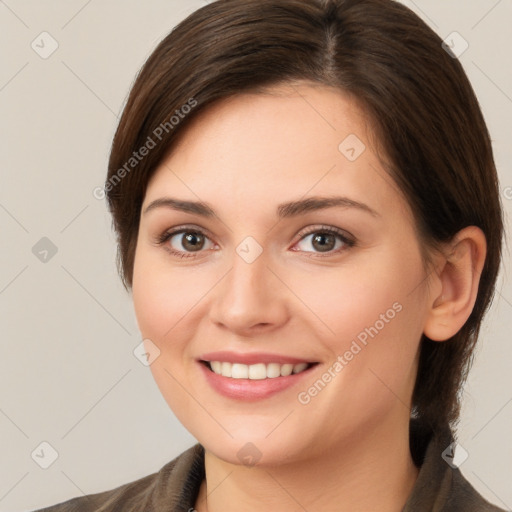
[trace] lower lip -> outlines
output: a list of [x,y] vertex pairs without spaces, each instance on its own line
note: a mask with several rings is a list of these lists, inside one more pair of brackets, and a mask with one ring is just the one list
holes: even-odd
[[310,374],[315,365],[297,374],[292,374],[288,376],[255,380],[249,379],[235,379],[223,376],[215,373],[208,368],[202,363],[198,363],[200,366],[207,381],[215,391],[226,397],[241,400],[257,400],[267,398],[291,387],[298,383],[305,376]]

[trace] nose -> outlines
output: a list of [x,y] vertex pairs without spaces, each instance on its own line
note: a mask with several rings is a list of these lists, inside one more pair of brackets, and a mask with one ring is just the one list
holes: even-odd
[[215,288],[213,302],[210,312],[212,322],[223,329],[228,330],[240,336],[254,336],[255,334],[274,330],[284,325],[289,320],[289,312],[287,300],[287,289],[283,281],[268,261],[264,252],[255,260],[249,263],[235,252],[233,256],[231,268]]

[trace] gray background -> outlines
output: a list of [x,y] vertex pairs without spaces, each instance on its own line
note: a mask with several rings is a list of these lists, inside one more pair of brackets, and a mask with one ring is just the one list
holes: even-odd
[[[129,88],[138,69],[156,45],[178,21],[206,2],[201,1],[155,0],[144,2],[113,0],[67,0],[41,2],[34,0],[0,0],[0,116],[1,160],[0,219],[2,246],[0,253],[0,304],[3,335],[0,362],[0,511],[24,511],[63,501],[72,497],[110,489],[153,472],[195,442],[173,416],[152,379],[150,372],[132,353],[141,341],[129,296],[123,289],[115,271],[115,246],[105,202],[94,197],[92,191],[103,183],[111,140]],[[464,390],[465,402],[458,439],[469,455],[460,470],[487,499],[510,511],[512,504],[512,445],[511,310],[510,256],[507,250],[496,299],[484,325],[473,371]],[[510,215],[512,194],[511,134],[512,118],[511,30],[512,4],[509,0],[404,1],[444,38],[456,30],[470,45],[460,58],[478,95],[492,136],[506,214]],[[45,470],[39,465],[50,462],[51,450],[39,444],[46,440],[58,453],[58,458]],[[46,60],[39,54],[52,48],[50,39],[41,32],[47,31],[59,46]],[[46,236],[58,250],[51,253]]]

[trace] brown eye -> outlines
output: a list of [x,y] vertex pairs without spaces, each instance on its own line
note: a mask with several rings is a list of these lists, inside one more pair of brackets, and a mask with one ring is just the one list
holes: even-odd
[[[178,242],[177,243],[178,247],[172,247],[178,251],[183,250],[194,252],[199,251],[204,247],[205,243],[205,236],[199,233],[195,232],[184,232],[177,234],[170,238],[170,244],[173,245],[173,238],[177,238]],[[181,235],[181,241],[179,238]],[[181,245],[181,247],[178,246]]]
[[157,240],[158,245],[160,245],[173,256],[181,258],[192,258],[199,257],[205,253],[207,249],[211,249],[215,248],[215,244],[206,233],[201,230],[182,226],[165,232],[160,235]]
[[354,246],[355,242],[347,237],[344,233],[333,228],[316,228],[302,234],[301,240],[296,244],[299,250],[310,253],[331,253],[335,254]]
[[336,239],[334,235],[320,233],[322,234],[316,234],[312,239],[312,244],[315,248],[321,252],[331,251],[335,247]]

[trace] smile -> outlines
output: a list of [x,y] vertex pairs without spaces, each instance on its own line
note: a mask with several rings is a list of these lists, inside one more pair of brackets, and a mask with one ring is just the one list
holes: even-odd
[[277,354],[249,353],[243,354],[239,353],[222,351],[202,355],[197,361],[206,385],[219,394],[227,398],[239,401],[252,401],[266,399],[299,385],[320,364],[316,362],[310,362],[306,359],[301,359]]
[[271,363],[267,364],[261,363],[253,364],[249,365],[240,363],[234,363],[223,361],[202,361],[214,373],[221,376],[233,379],[247,379],[254,380],[273,379],[281,377],[286,377],[295,374],[301,373],[311,367],[314,363],[302,363],[294,364],[288,363],[284,364],[276,363]]

